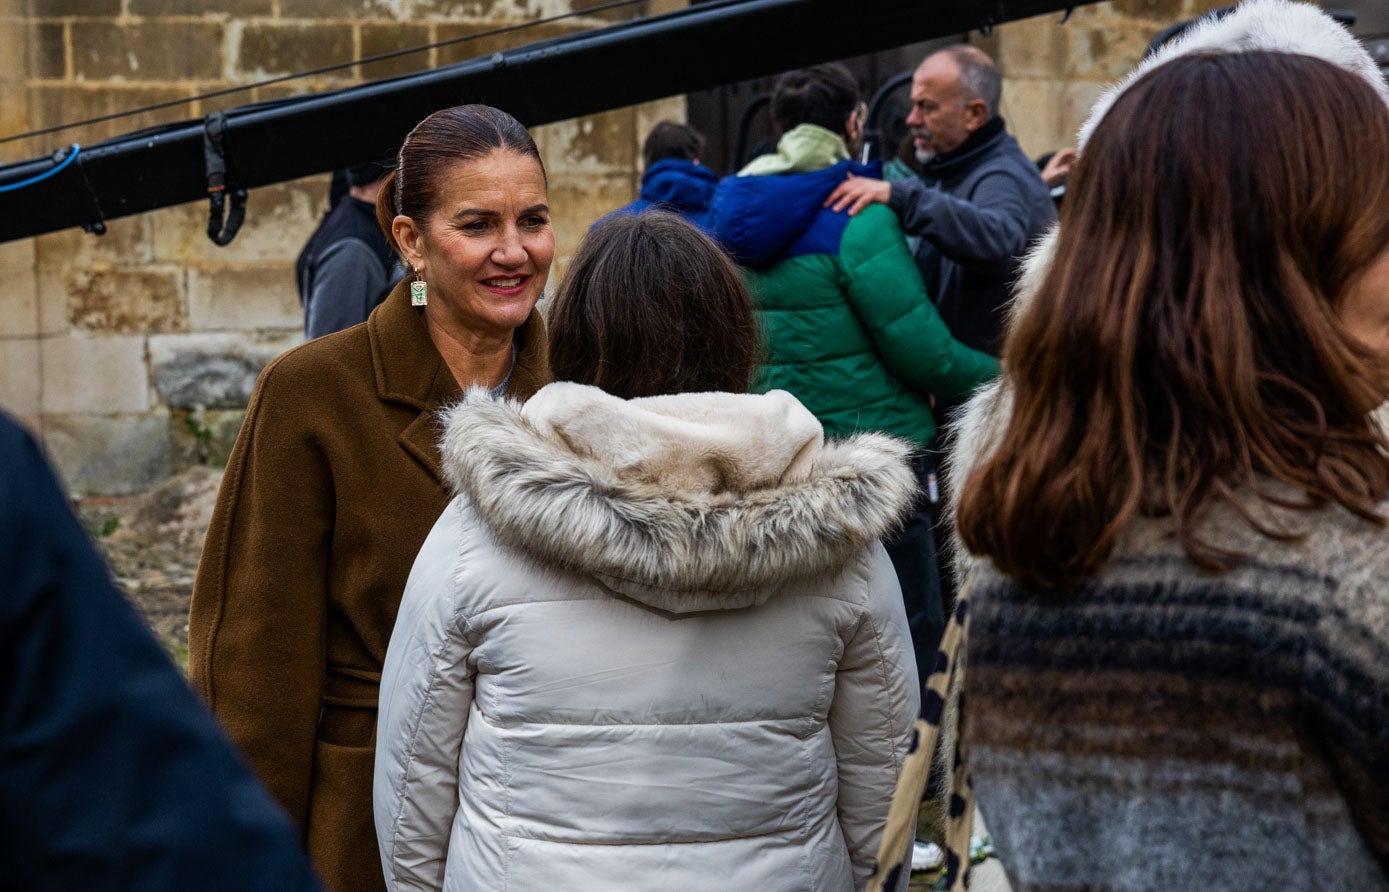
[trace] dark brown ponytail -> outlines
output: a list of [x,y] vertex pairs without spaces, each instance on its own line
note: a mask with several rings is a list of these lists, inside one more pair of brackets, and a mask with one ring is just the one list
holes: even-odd
[[393,233],[393,222],[398,213],[396,194],[396,170],[392,169],[381,183],[376,203],[376,218],[379,226],[382,231],[389,246],[399,257],[403,255]]

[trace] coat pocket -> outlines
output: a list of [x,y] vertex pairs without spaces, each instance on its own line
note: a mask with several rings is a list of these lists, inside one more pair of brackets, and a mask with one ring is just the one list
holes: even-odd
[[372,792],[375,745],[343,746],[319,740],[315,743],[313,776],[306,841],[309,854],[327,888],[337,890],[378,890],[384,887],[372,813]]
[[340,747],[373,747],[377,716],[380,676],[378,672],[330,666],[327,673],[316,737],[318,741]]

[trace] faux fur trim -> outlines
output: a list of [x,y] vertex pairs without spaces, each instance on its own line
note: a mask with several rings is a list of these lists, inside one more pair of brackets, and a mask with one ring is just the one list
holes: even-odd
[[1301,54],[1320,58],[1361,77],[1372,86],[1385,102],[1389,104],[1389,92],[1376,64],[1365,48],[1343,27],[1314,5],[1283,0],[1248,0],[1222,19],[1208,18],[1194,25],[1139,64],[1125,79],[1107,89],[1096,102],[1078,133],[1077,146],[1082,151],[1101,120],[1121,95],[1137,80],[1153,69],[1177,57],[1193,53],[1234,53],[1254,51],[1269,51]]
[[685,491],[621,475],[611,463],[586,455],[530,421],[520,403],[494,400],[476,388],[445,414],[446,433],[441,444],[444,471],[456,492],[464,494],[499,541],[553,565],[595,576],[628,597],[671,612],[731,608],[763,602],[787,580],[835,572],[861,549],[898,525],[915,495],[918,483],[907,462],[909,444],[881,434],[863,434],[819,448],[802,480],[744,492]]

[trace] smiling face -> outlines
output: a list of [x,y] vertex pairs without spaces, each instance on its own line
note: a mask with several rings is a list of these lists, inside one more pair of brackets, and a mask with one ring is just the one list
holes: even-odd
[[409,264],[429,286],[427,313],[431,322],[449,329],[459,337],[505,338],[526,319],[542,293],[555,251],[543,171],[535,158],[502,149],[478,158],[456,161],[439,175],[436,207],[429,219],[417,222],[403,215],[395,218],[393,232]]

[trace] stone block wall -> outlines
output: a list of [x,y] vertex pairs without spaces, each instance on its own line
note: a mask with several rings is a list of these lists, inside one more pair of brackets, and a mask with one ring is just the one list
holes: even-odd
[[[0,405],[39,434],[70,489],[79,494],[115,494],[147,488],[191,464],[224,462],[258,371],[269,359],[303,339],[292,262],[327,207],[327,175],[252,191],[245,225],[231,246],[218,248],[205,237],[206,205],[195,203],[109,222],[107,235],[97,237],[74,230],[0,245]],[[193,96],[376,54],[479,33],[600,5],[594,0],[0,0],[0,137]],[[539,128],[534,133],[549,171],[558,251],[552,287],[591,221],[635,196],[641,140],[655,120],[684,117],[684,99],[677,98]],[[402,74],[629,17],[681,7],[683,0],[653,0],[622,11],[591,15],[300,80],[282,83],[0,146],[0,163],[28,159],[75,141],[85,145],[146,126],[197,117],[222,108]]]
[[[69,486],[77,493],[118,493],[147,488],[190,464],[222,462],[237,431],[246,397],[263,363],[302,339],[292,261],[326,208],[326,175],[253,191],[245,225],[233,245],[218,249],[205,236],[206,207],[200,202],[113,222],[100,239],[74,230],[0,246],[0,404],[40,434]],[[367,56],[442,41],[601,5],[593,0],[0,0],[0,137],[198,95]],[[1126,74],[1161,28],[1219,5],[1222,0],[1114,0],[1076,10],[1064,26],[1059,13],[1001,26],[978,43],[998,59],[1006,77],[1002,114],[1033,156],[1069,143],[1102,86]],[[635,195],[640,141],[657,119],[684,117],[684,100],[677,98],[536,129],[537,141],[549,169],[558,251],[553,284],[591,222]],[[249,90],[29,140],[0,144],[0,163],[32,158],[74,141],[87,144],[139,128],[199,116],[219,109],[407,73],[632,16],[683,7],[685,0],[650,0],[627,10],[611,11]]]
[[1026,153],[1033,157],[1074,144],[1075,134],[1105,86],[1125,76],[1141,59],[1150,41],[1164,28],[1227,4],[1226,0],[1116,0],[1075,9],[1063,26],[1061,12],[998,26],[990,36],[972,40],[996,59],[1005,77],[1001,112]]

